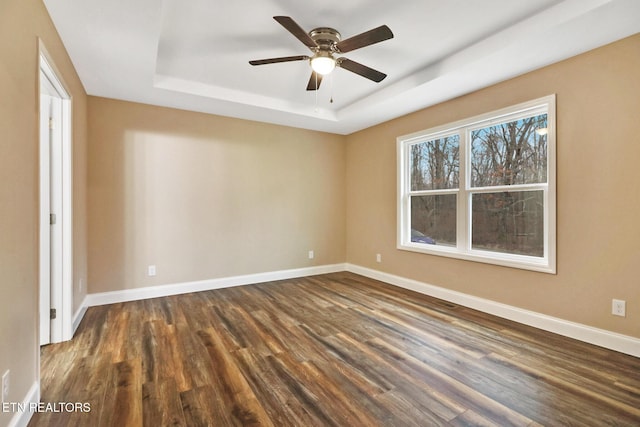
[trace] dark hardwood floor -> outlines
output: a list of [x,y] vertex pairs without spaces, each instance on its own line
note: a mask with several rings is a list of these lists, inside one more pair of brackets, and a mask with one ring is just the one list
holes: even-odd
[[640,426],[640,359],[548,333],[348,273],[327,275],[90,308],[72,341],[42,348],[42,401],[47,402],[90,402],[90,413],[36,413],[29,426],[230,426],[234,425],[271,426],[565,426]]

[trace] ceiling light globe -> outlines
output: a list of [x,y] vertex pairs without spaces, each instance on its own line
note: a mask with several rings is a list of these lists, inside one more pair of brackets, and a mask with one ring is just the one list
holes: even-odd
[[334,58],[330,56],[318,56],[311,59],[311,66],[313,70],[317,73],[322,75],[326,75],[330,73],[335,67],[336,63]]

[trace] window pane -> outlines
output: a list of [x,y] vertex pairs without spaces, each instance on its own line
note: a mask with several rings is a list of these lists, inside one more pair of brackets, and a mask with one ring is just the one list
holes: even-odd
[[547,182],[547,114],[544,114],[471,131],[471,186],[476,187],[521,184],[543,183]]
[[411,197],[411,239],[412,243],[432,244],[454,246],[456,245],[456,194],[449,194],[447,195],[419,196]]
[[479,194],[472,194],[472,248],[497,252],[544,257],[544,191],[523,191],[521,192],[510,192]]
[[459,160],[459,135],[454,135],[412,145],[410,156],[411,190],[415,191],[458,188]]

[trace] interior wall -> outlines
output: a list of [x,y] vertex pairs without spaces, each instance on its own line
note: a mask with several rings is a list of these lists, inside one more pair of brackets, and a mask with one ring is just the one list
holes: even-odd
[[[476,92],[353,134],[347,138],[347,262],[533,311],[635,337],[640,337],[640,297],[638,271],[640,256],[640,227],[637,213],[640,208],[638,121],[640,109],[640,34]],[[396,246],[396,137],[408,134],[555,93],[557,100],[557,275],[547,274],[398,250]],[[611,309],[612,298],[627,300],[626,318],[612,316]],[[382,264],[375,261],[375,253],[382,254]]]
[[[9,398],[10,402],[21,402],[37,378],[38,328],[38,238],[39,194],[38,122],[39,106],[38,81],[38,36],[42,40],[72,95],[73,121],[74,234],[74,281],[86,280],[86,118],[86,94],[41,0],[3,0],[0,5],[0,154],[0,293],[0,375],[9,369],[11,377]],[[0,425],[7,425],[13,414],[0,412]],[[76,309],[84,295],[76,295]]]
[[[345,261],[345,149],[343,136],[89,96],[89,292],[95,293],[339,263]],[[156,265],[157,276],[147,275],[148,265]],[[308,259],[309,250],[314,250],[315,258]]]

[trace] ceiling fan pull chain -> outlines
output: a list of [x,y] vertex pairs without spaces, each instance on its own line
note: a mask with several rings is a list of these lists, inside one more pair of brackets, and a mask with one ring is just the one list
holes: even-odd
[[316,73],[314,73],[315,79],[315,84],[316,90],[314,91],[315,93],[315,111],[318,112],[319,112],[318,103],[318,74]]
[[330,103],[332,104],[334,102],[333,97],[333,74],[331,74],[330,77]]

